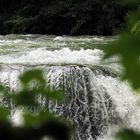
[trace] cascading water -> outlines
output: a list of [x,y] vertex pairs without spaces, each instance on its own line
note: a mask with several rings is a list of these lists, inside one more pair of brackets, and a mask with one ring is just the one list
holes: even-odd
[[[51,36],[29,35],[9,35],[7,36],[0,36],[0,61],[1,65],[0,70],[0,82],[1,82],[13,89],[17,88],[18,82],[18,77],[22,72],[32,68],[40,68],[44,70],[44,75],[48,80],[48,84],[52,87],[60,88],[64,91],[65,95],[65,103],[62,105],[47,103],[48,104],[42,103],[44,107],[49,107],[50,110],[56,112],[60,115],[64,116],[73,123],[76,127],[76,131],[73,138],[75,140],[93,140],[97,139],[99,140],[114,139],[110,136],[119,128],[124,127],[129,127],[138,128],[138,122],[136,127],[135,120],[140,114],[137,109],[136,102],[137,97],[133,96],[131,89],[127,85],[127,83],[123,83],[118,80],[116,72],[121,68],[116,64],[110,63],[102,64],[100,61],[103,55],[103,51],[101,50],[101,46],[106,43],[113,39],[112,38],[96,37],[57,37]],[[17,121],[16,114],[12,117]],[[117,60],[115,59],[110,62]]]

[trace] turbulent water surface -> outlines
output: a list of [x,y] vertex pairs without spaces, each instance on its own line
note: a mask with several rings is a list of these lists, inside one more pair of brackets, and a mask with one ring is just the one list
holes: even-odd
[[[75,135],[73,139],[80,140],[109,140],[113,139],[112,135],[116,132],[118,128],[127,127],[131,127],[139,130],[139,124],[140,124],[137,120],[140,116],[138,109],[139,108],[136,101],[138,99],[132,94],[132,90],[128,87],[126,82],[119,82],[117,75],[121,68],[117,63],[116,65],[117,57],[105,62],[102,62],[101,59],[104,53],[103,50],[103,45],[117,38],[109,37],[84,36],[75,37],[59,36],[33,35],[9,35],[5,36],[0,36],[0,82],[1,82],[13,89],[17,88],[18,78],[19,74],[28,69],[35,68],[39,68],[43,69],[44,75],[48,80],[49,86],[54,86],[63,89],[65,95],[66,103],[62,105],[47,105],[51,110],[65,117],[69,120],[75,125],[77,129]],[[20,121],[17,116],[19,114],[15,114],[13,118],[16,122]]]

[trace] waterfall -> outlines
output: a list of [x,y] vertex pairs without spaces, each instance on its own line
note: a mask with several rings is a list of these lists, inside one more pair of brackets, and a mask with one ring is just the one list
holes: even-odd
[[[42,102],[42,106],[45,108],[49,108],[49,110],[67,118],[76,128],[75,134],[73,134],[73,140],[97,140],[109,139],[105,137],[108,137],[111,139],[111,135],[119,128],[127,126],[134,127],[135,118],[137,118],[139,113],[135,113],[137,108],[136,101],[137,97],[132,94],[132,89],[128,86],[127,82],[121,82],[118,78],[116,70],[120,67],[115,64],[107,64],[103,65],[100,61],[104,51],[97,49],[90,49],[91,44],[95,46],[108,41],[107,39],[94,37],[82,38],[53,37],[49,38],[45,36],[40,37],[36,36],[29,35],[25,36],[15,36],[13,35],[5,37],[1,36],[0,45],[0,50],[4,45],[8,45],[3,52],[1,50],[0,61],[0,83],[3,83],[7,86],[14,90],[18,87],[19,82],[18,80],[18,76],[25,71],[29,69],[36,68],[42,69],[50,87],[54,87],[60,89],[64,92],[65,99],[64,104],[61,105],[56,103],[48,102]],[[90,42],[90,46],[85,49],[74,49],[75,45],[81,45],[84,43],[85,48]],[[1,97],[1,101],[6,104]],[[56,50],[56,45],[58,45]],[[44,44],[47,43],[47,46]],[[53,48],[55,45],[55,49]]]
[[[132,103],[134,99],[127,93],[127,95],[124,94],[130,90],[126,85],[121,83],[117,78],[116,74],[107,70],[102,67],[96,66],[88,67],[86,66],[70,65],[67,66],[54,66],[44,67],[46,66],[41,67],[44,71],[44,75],[48,79],[48,83],[51,87],[60,88],[64,91],[65,95],[65,102],[63,105],[59,105],[50,103],[43,103],[43,107],[49,108],[51,112],[55,112],[60,115],[63,116],[73,123],[76,127],[76,133],[74,139],[81,140],[94,140],[98,138],[98,136],[102,136],[106,134],[108,130],[110,125],[117,125],[123,123],[123,118],[127,116],[128,112],[130,106],[128,106],[131,101]],[[9,87],[13,89],[17,88],[18,80],[18,76],[24,71],[28,69],[32,69],[25,66],[11,66],[5,65],[7,66],[1,66],[0,76],[0,81]],[[123,97],[128,98],[126,103],[124,99],[117,104],[116,103],[118,96],[120,101]],[[123,112],[119,111],[123,109]]]

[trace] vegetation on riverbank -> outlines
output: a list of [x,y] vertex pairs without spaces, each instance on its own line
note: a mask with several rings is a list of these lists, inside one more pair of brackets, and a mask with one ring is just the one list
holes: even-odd
[[125,6],[120,4],[119,0],[63,0],[0,0],[0,34],[9,34],[13,33],[18,34],[40,34],[71,35],[111,35],[115,33],[120,28],[124,27],[125,19],[128,9],[132,9],[136,6]]

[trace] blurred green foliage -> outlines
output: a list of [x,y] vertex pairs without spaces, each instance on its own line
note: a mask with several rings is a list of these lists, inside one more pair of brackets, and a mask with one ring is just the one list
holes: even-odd
[[138,36],[140,36],[140,20],[138,20],[134,25],[132,29],[131,30],[132,33]]
[[140,37],[133,34],[134,33],[125,32],[120,35],[119,39],[115,41],[108,45],[108,47],[106,49],[106,53],[105,57],[107,58],[116,55],[120,56],[121,61],[121,65],[122,63],[124,67],[125,68],[122,74],[122,79],[125,80],[129,80],[132,85],[135,89],[139,89],[140,87],[140,73],[139,75],[140,67],[139,57],[140,53]]
[[128,16],[128,28],[119,35],[119,39],[116,40],[112,42],[108,45],[107,46],[105,50],[105,58],[108,58],[113,56],[116,55],[120,57],[121,64],[123,64],[124,68],[125,68],[122,74],[122,78],[125,80],[129,80],[132,85],[134,89],[139,89],[140,87],[140,73],[139,75],[140,67],[140,37],[139,32],[140,28],[140,11],[137,7],[138,11],[137,9],[134,13],[130,13]]
[[140,134],[130,129],[122,129],[124,130],[119,130],[121,131],[117,133],[116,136],[118,138],[121,140],[140,140]]
[[[105,54],[104,58],[108,58],[114,56],[119,56],[120,60],[120,62],[123,66],[124,67],[124,71],[122,71],[121,76],[123,80],[128,80],[131,84],[131,85],[135,90],[139,90],[140,88],[140,46],[140,1],[138,0],[122,0],[123,2],[123,4],[132,5],[136,5],[137,7],[134,12],[128,13],[127,20],[128,18],[128,26],[125,31],[121,32],[118,39],[112,42],[108,45],[105,48]],[[136,132],[134,131],[136,130],[126,129],[128,128],[120,130],[116,135],[116,138],[120,140],[140,140],[140,133]]]
[[[39,96],[44,100],[48,101],[54,99],[52,100],[59,101],[63,102],[63,95],[61,91],[55,90],[50,90],[46,83],[46,79],[43,77],[43,73],[42,71],[38,69],[34,69],[34,70],[27,71],[22,74],[19,79],[20,79],[21,88],[19,90],[13,91],[3,85],[0,85],[0,90],[1,96],[3,96],[7,101],[12,102],[12,106],[13,105],[15,110],[21,108],[23,109],[23,115],[22,115],[24,123],[22,125],[18,126],[13,125],[13,124],[9,118],[11,115],[11,109],[2,105],[0,107],[0,139],[3,140],[41,140],[43,137],[48,136],[57,140],[69,140],[70,136],[70,127],[66,121],[61,117],[55,116],[57,115],[51,112],[47,109],[42,109],[41,105],[39,102]],[[30,107],[34,108],[34,110],[30,111],[29,110]]]

